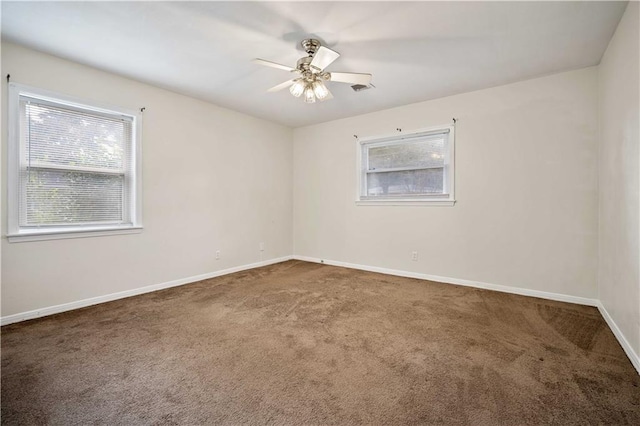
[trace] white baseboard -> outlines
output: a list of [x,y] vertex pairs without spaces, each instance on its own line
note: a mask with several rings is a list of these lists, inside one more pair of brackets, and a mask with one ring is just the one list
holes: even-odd
[[605,320],[620,344],[633,365],[640,375],[640,357],[634,350],[627,340],[624,335],[615,322],[602,303],[599,300],[597,306],[601,314]]
[[28,320],[103,303],[124,298],[169,288],[183,285],[224,275],[260,267],[291,260],[292,255],[235,267],[203,274],[138,288],[72,302],[20,313],[1,317],[0,322],[2,326],[17,322]]
[[438,282],[442,283],[453,284],[490,290],[546,299],[597,307],[599,303],[598,299],[593,299],[569,295],[507,286],[492,284],[476,281],[446,277],[413,272],[376,267],[365,265],[354,264],[345,262],[294,255],[293,259],[325,264],[329,265],[380,273],[397,276],[420,279]]

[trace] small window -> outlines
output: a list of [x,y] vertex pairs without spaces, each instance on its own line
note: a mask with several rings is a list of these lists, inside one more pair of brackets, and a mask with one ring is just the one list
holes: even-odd
[[8,201],[9,241],[16,241],[74,237],[139,231],[141,227],[139,131],[141,122],[138,114],[111,108],[107,109],[88,103],[75,101],[61,95],[12,83],[9,90],[9,197]]
[[452,125],[435,129],[420,131],[389,137],[361,140],[359,143],[360,164],[358,204],[439,204],[452,205],[454,201],[454,129]]

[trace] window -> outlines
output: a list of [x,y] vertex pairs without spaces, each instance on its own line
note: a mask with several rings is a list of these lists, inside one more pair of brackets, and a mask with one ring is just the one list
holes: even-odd
[[428,204],[451,205],[455,202],[454,195],[454,126],[444,126],[437,128],[413,132],[409,134],[399,134],[391,137],[371,138],[359,141],[359,191],[358,204]]
[[100,235],[111,233],[140,232],[141,227],[140,182],[140,114],[83,103],[42,90],[11,83],[9,89],[9,123],[8,236],[10,241],[16,241]]

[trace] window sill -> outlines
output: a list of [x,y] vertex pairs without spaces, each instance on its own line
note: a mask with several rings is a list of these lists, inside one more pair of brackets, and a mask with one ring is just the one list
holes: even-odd
[[143,228],[140,226],[129,226],[131,227],[99,228],[85,228],[46,230],[31,230],[13,234],[8,234],[7,238],[10,243],[61,239],[80,238],[127,234],[141,233]]
[[448,199],[445,200],[431,199],[430,200],[426,199],[419,200],[413,199],[399,199],[395,200],[389,199],[382,200],[356,200],[356,205],[359,206],[453,206],[456,201]]

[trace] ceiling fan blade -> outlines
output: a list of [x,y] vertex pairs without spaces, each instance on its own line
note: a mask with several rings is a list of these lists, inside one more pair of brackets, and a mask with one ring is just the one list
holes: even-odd
[[267,92],[276,92],[284,89],[289,87],[293,84],[295,80],[291,80],[284,82],[273,87],[267,90]]
[[310,66],[319,70],[323,70],[337,59],[340,55],[339,53],[327,48],[321,45],[316,52],[310,64]]
[[372,74],[360,73],[354,73],[334,72],[330,72],[330,81],[345,83],[366,85],[370,84],[372,78]]
[[252,61],[257,64],[274,68],[281,69],[287,71],[295,71],[295,68],[294,68],[284,65],[270,61],[265,60],[256,58]]

